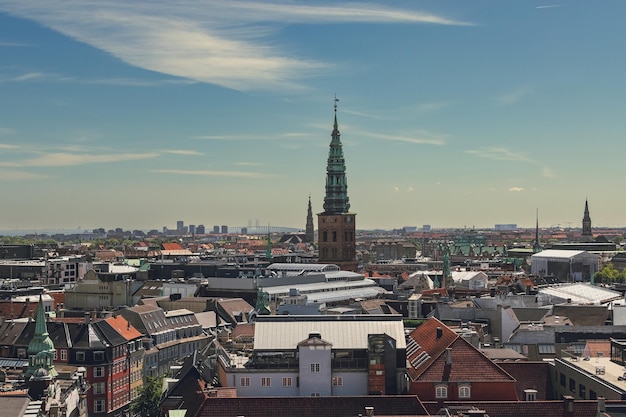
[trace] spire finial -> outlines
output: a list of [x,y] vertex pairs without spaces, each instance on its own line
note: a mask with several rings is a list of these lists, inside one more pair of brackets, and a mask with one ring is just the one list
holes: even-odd
[[334,99],[334,110],[336,114],[337,110],[337,106],[338,108],[337,104],[339,101],[339,100],[336,95],[336,94],[335,92]]

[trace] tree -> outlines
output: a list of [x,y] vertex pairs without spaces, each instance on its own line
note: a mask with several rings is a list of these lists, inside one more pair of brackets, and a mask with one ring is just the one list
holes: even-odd
[[599,283],[597,282],[607,283],[624,282],[626,275],[626,271],[620,271],[613,266],[613,264],[607,264],[599,271],[594,275],[594,282]]
[[140,394],[131,404],[131,411],[133,415],[145,417],[161,417],[161,412],[159,404],[162,392],[163,376],[159,376],[157,377],[148,377],[146,382],[140,390]]

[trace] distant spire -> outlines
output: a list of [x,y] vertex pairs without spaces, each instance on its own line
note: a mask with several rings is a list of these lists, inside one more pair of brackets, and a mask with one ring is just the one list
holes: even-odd
[[311,244],[314,240],[314,225],[312,208],[310,195],[309,194],[308,202],[308,206],[306,222],[305,237],[305,241]]
[[267,243],[266,256],[266,260],[271,262],[272,258],[272,247],[270,229],[270,225],[268,224]]
[[533,252],[536,253],[541,252],[543,248],[541,247],[539,239],[539,232],[538,213],[538,207],[536,210],[536,223],[535,240],[533,244]]
[[582,222],[582,236],[588,237],[588,238],[592,237],[591,220],[589,212],[588,204],[588,200],[586,198],[585,205],[584,214]]

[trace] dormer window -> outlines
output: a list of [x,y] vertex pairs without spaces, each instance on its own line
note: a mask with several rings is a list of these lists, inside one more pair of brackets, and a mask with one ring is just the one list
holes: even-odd
[[435,388],[435,397],[438,399],[446,399],[448,396],[448,389],[447,385],[437,385]]
[[467,399],[471,397],[471,389],[469,385],[460,385],[458,389],[458,397],[461,399]]

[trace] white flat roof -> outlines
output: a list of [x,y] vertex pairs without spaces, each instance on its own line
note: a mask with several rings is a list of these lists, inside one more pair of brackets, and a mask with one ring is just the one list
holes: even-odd
[[566,300],[571,299],[572,304],[583,304],[587,305],[592,304],[601,304],[624,298],[620,292],[619,292],[586,283],[579,283],[575,284],[565,284],[556,286],[552,286],[540,289],[538,293]]
[[401,315],[328,315],[324,316],[258,316],[255,324],[254,345],[254,350],[291,350],[297,348],[298,343],[308,338],[311,333],[315,332],[320,333],[322,339],[332,344],[333,349],[368,349],[368,334],[386,334],[396,340],[396,348],[405,350],[406,346],[403,321]]

